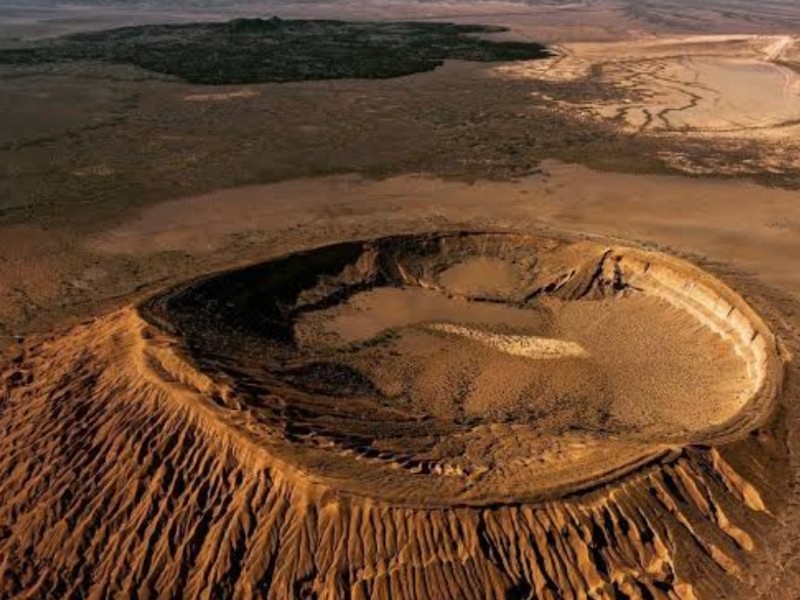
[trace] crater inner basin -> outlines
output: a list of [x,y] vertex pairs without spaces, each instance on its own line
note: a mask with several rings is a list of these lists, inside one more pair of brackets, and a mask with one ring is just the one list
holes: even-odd
[[408,504],[475,504],[545,498],[614,478],[685,445],[740,434],[765,412],[777,384],[779,363],[770,331],[736,293],[694,266],[659,253],[523,235],[481,233],[391,237],[329,246],[198,281],[161,295],[143,306],[144,315],[180,334],[182,354],[228,391],[216,399],[231,416],[231,426],[244,428],[277,458],[342,491]]
[[305,314],[295,326],[296,338],[309,348],[328,347],[339,362],[368,377],[382,397],[422,417],[429,415],[460,422],[523,423],[543,436],[582,431],[608,436],[652,436],[654,432],[669,437],[723,423],[739,406],[738,392],[746,386],[746,364],[714,331],[697,328],[694,318],[658,299],[639,294],[624,298],[565,302],[543,298],[532,308],[517,308],[450,297],[424,288],[380,288],[359,294],[337,307]]

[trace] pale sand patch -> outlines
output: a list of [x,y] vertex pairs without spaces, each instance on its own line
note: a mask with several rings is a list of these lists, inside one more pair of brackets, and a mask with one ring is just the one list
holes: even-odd
[[109,177],[115,175],[117,171],[112,168],[102,164],[94,165],[73,171],[73,174],[77,177],[83,178],[90,177]]
[[206,93],[198,93],[186,95],[184,98],[185,101],[196,102],[214,102],[225,101],[235,99],[244,99],[257,97],[261,95],[261,93],[255,90],[249,89],[243,89],[224,92]]
[[425,326],[429,329],[462,337],[482,344],[505,354],[537,360],[559,359],[569,357],[583,357],[587,355],[586,350],[578,343],[550,338],[527,335],[511,335],[497,334],[448,323],[434,323]]

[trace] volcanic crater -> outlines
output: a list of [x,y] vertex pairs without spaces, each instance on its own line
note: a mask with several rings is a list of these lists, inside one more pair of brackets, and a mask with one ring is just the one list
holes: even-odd
[[769,430],[783,403],[783,356],[768,326],[741,297],[716,278],[682,260],[660,253],[599,241],[510,233],[444,232],[338,243],[195,279],[60,332],[32,340],[0,372],[0,426],[4,444],[0,459],[0,597],[184,597],[472,600],[620,598],[686,600],[723,597],[752,585],[753,557],[774,524],[770,474],[784,454]]
[[404,506],[492,505],[553,499],[617,479],[644,465],[678,456],[684,447],[729,440],[752,429],[767,414],[780,385],[782,365],[769,329],[743,299],[721,282],[688,263],[661,253],[601,243],[522,234],[462,232],[399,236],[343,243],[288,255],[264,263],[192,281],[151,298],[139,307],[143,318],[176,339],[168,360],[153,358],[161,371],[177,370],[200,377],[220,420],[269,454],[281,466],[329,489]]

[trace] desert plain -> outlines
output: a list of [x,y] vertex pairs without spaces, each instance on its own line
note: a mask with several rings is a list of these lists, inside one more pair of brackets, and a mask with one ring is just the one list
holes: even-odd
[[[800,595],[800,499],[798,355],[800,345],[800,8],[790,1],[588,0],[576,2],[333,2],[113,4],[0,3],[0,598],[549,599],[797,599]],[[246,37],[250,50],[208,47],[222,31],[228,45]],[[282,51],[252,50],[266,39]]]

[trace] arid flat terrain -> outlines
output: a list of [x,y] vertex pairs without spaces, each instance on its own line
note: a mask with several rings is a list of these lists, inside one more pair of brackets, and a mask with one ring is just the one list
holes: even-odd
[[[15,4],[0,0],[0,598],[545,599],[796,600],[800,586],[800,421],[797,356],[800,350],[800,10],[792,1],[660,0],[377,2]],[[238,46],[241,32],[282,48],[285,61],[260,62],[256,44],[227,72],[225,51],[196,64],[190,44]],[[289,57],[306,26],[318,32]],[[346,64],[324,63],[332,47]]]
[[[579,118],[611,121],[630,131],[651,132],[667,137],[721,139],[759,149],[760,156],[742,162],[724,161],[694,166],[680,150],[664,152],[664,160],[677,168],[696,173],[720,174],[757,171],[779,173],[797,169],[800,137],[800,72],[792,61],[800,38],[788,35],[695,35],[678,37],[662,37],[631,42],[577,43],[561,46],[557,57],[536,63],[501,66],[503,74],[556,82],[583,80],[591,76],[603,82],[604,95],[592,99],[591,93],[567,101],[551,96],[546,97],[563,110]],[[607,97],[608,88],[619,90],[619,95]]]

